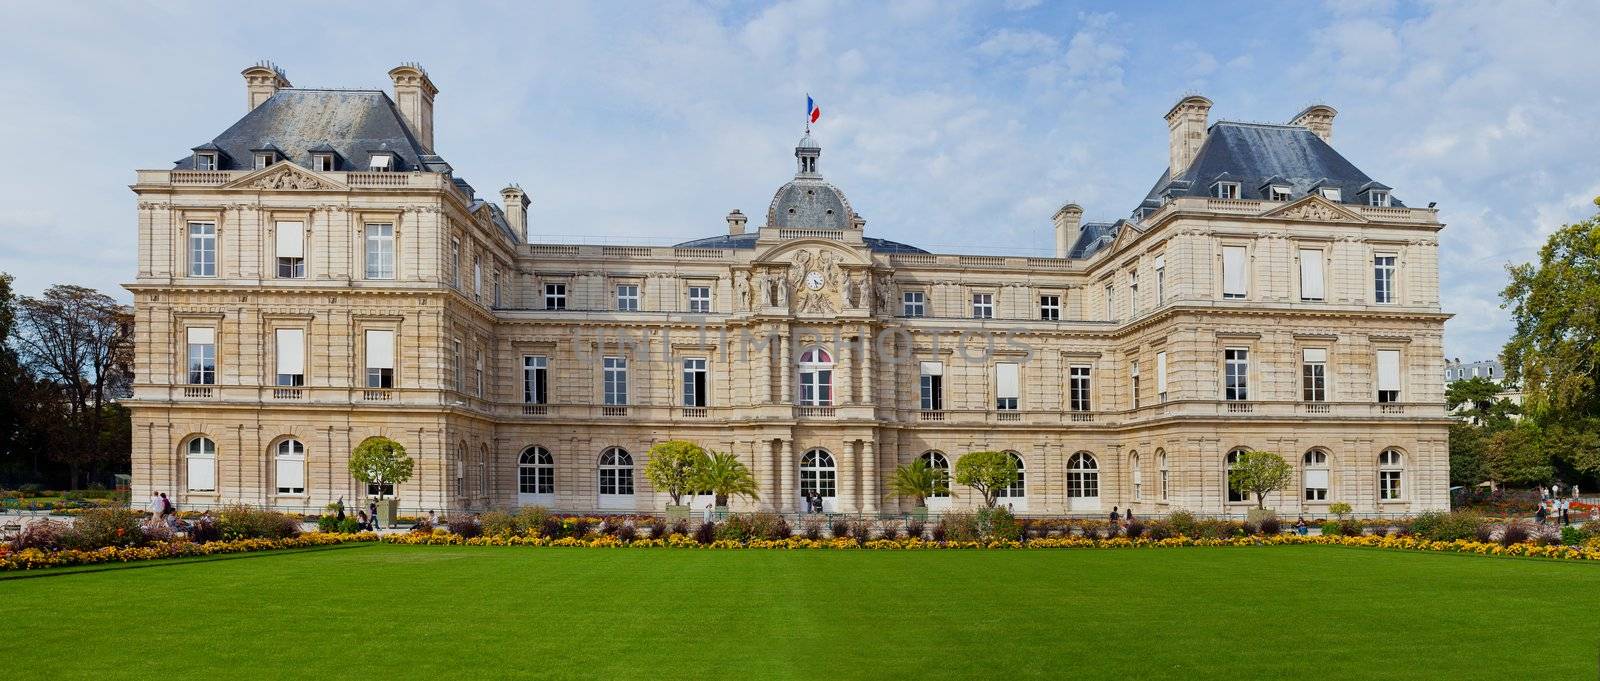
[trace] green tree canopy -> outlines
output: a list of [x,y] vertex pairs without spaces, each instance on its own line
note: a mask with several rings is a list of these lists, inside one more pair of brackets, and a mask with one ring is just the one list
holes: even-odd
[[1527,405],[1534,411],[1553,409],[1579,416],[1600,416],[1600,394],[1596,391],[1600,373],[1600,289],[1600,215],[1556,230],[1539,251],[1538,262],[1507,266],[1511,281],[1502,292],[1503,307],[1510,307],[1515,331],[1502,352],[1508,380],[1523,386]]
[[1491,480],[1515,486],[1545,485],[1555,477],[1555,469],[1545,448],[1539,427],[1534,422],[1522,422],[1513,427],[1497,432],[1490,437],[1485,458],[1486,467]]
[[1489,434],[1484,428],[1465,422],[1458,422],[1450,424],[1449,446],[1450,468],[1450,485],[1472,487],[1490,478],[1486,462]]
[[670,440],[658,443],[650,448],[644,474],[654,487],[667,493],[675,506],[681,504],[681,497],[691,489],[707,456],[703,448],[692,442],[680,440]]
[[402,444],[385,437],[372,437],[362,442],[353,452],[348,465],[351,475],[363,483],[379,485],[380,492],[385,484],[399,485],[409,480],[413,474],[414,462],[407,454]]
[[1512,416],[1520,413],[1522,409],[1509,400],[1498,396],[1507,389],[1499,383],[1485,377],[1479,376],[1450,382],[1447,386],[1446,395],[1447,407],[1452,410],[1465,406],[1462,414],[1472,422],[1496,430],[1509,426]]
[[1018,475],[1017,464],[1008,453],[1001,451],[976,451],[964,455],[957,461],[955,469],[955,479],[957,483],[970,487],[982,494],[986,508],[995,508],[999,492],[1016,482]]
[[1280,456],[1271,452],[1250,450],[1240,453],[1237,460],[1230,468],[1228,477],[1230,488],[1237,492],[1252,494],[1257,498],[1258,508],[1264,508],[1264,498],[1268,494],[1288,486],[1293,480],[1293,468]]
[[930,466],[924,458],[918,458],[910,463],[896,468],[890,480],[889,489],[891,496],[915,500],[917,508],[925,507],[925,498],[949,492],[948,473],[944,469]]
[[757,481],[749,468],[730,452],[712,452],[707,458],[703,458],[697,465],[695,476],[695,484],[698,489],[711,491],[715,498],[715,505],[721,507],[727,506],[730,497],[741,496],[754,500],[759,498]]

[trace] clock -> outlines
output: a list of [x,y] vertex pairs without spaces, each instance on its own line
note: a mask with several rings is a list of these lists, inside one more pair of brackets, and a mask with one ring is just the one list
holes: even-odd
[[807,274],[805,278],[806,285],[812,290],[820,290],[824,284],[824,278],[822,272],[812,271]]

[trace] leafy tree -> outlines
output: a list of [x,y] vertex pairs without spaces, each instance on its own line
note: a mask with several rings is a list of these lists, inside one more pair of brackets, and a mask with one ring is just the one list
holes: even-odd
[[1541,425],[1539,433],[1542,452],[1552,463],[1561,465],[1581,475],[1592,476],[1600,473],[1600,418],[1592,417],[1548,418]]
[[402,444],[385,437],[372,437],[362,442],[353,452],[348,465],[349,472],[358,480],[369,485],[376,484],[380,491],[387,485],[399,485],[409,480],[413,474],[414,462],[407,454]]
[[1280,456],[1271,452],[1250,450],[1240,453],[1236,462],[1229,470],[1228,480],[1230,488],[1237,492],[1253,494],[1257,499],[1259,509],[1264,509],[1264,499],[1266,495],[1289,486],[1293,478],[1293,468]]
[[918,458],[910,463],[896,468],[890,481],[889,487],[891,496],[915,500],[917,509],[926,506],[926,498],[949,492],[948,473],[943,469],[930,466],[926,459]]
[[1489,435],[1484,428],[1463,422],[1451,423],[1449,438],[1450,484],[1469,487],[1479,484],[1489,477],[1486,461]]
[[962,456],[957,462],[955,470],[955,479],[957,483],[970,487],[979,492],[983,497],[986,508],[995,508],[999,492],[1016,482],[1018,475],[1017,465],[1010,455],[1002,451],[975,451]]
[[1555,477],[1555,470],[1549,455],[1545,450],[1540,428],[1532,422],[1524,422],[1491,435],[1485,460],[1488,473],[1492,480],[1516,486],[1545,485]]
[[1488,378],[1479,376],[1452,382],[1448,384],[1446,392],[1447,407],[1452,410],[1467,405],[1463,413],[1471,422],[1497,430],[1510,425],[1512,416],[1520,413],[1520,408],[1509,400],[1498,396],[1505,389],[1502,385]]
[[653,445],[648,453],[649,460],[644,469],[645,476],[656,489],[666,491],[670,497],[674,506],[680,505],[682,496],[690,490],[707,457],[705,450],[698,445],[691,442],[679,440],[670,440]]
[[10,344],[15,322],[15,299],[12,287],[13,277],[0,271],[0,472],[22,469],[23,411],[25,402],[22,397],[26,377]]
[[695,473],[695,482],[698,489],[711,491],[715,498],[715,506],[726,507],[731,496],[741,496],[754,500],[759,498],[757,481],[751,471],[734,454],[726,452],[712,452],[707,458],[702,453],[702,458],[696,465],[698,469]]
[[1540,250],[1536,267],[1532,262],[1508,267],[1510,282],[1502,292],[1503,307],[1510,307],[1515,331],[1502,352],[1508,380],[1523,385],[1528,406],[1535,411],[1551,409],[1580,416],[1600,415],[1600,318],[1596,301],[1600,301],[1600,214],[1555,231]]

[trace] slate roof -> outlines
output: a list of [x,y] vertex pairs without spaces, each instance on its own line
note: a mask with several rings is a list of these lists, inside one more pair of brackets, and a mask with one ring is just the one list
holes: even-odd
[[[751,249],[755,248],[755,242],[759,235],[759,231],[738,235],[722,235],[678,243],[673,247],[692,248],[712,248]],[[903,243],[873,237],[863,237],[863,240],[873,253],[928,253],[923,249]]]
[[1090,257],[1113,242],[1124,221],[1113,223],[1090,222],[1082,224],[1078,239],[1069,250],[1067,257],[1081,259]]
[[[1163,196],[1210,196],[1213,184],[1223,175],[1226,181],[1240,182],[1240,199],[1265,200],[1268,180],[1286,181],[1292,188],[1291,200],[1299,199],[1318,187],[1340,187],[1340,203],[1365,204],[1368,198],[1359,193],[1370,183],[1384,189],[1311,131],[1300,126],[1218,121],[1210,127],[1206,139],[1188,168],[1177,178],[1170,178],[1170,169],[1161,176],[1141,204],[1141,208],[1160,206]],[[1403,203],[1391,197],[1391,206],[1403,207]]]
[[[438,157],[424,158],[425,152],[406,124],[390,98],[383,91],[298,89],[281,89],[207,144],[221,151],[217,170],[247,170],[253,167],[253,150],[274,147],[281,151],[285,160],[307,167],[311,167],[311,151],[333,150],[338,154],[339,170],[366,170],[373,151],[387,151],[395,154],[398,171],[449,169]],[[177,161],[177,169],[194,169],[193,156]]]

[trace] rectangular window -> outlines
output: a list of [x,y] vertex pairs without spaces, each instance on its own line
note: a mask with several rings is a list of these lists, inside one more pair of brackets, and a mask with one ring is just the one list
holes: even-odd
[[475,349],[473,387],[473,392],[477,397],[482,398],[485,393],[484,354],[481,345]]
[[187,463],[188,490],[192,492],[216,492],[216,464],[214,444],[210,444],[210,440],[201,440],[202,444],[198,446],[190,445]]
[[976,319],[988,319],[993,317],[994,308],[993,301],[993,294],[989,293],[974,293],[972,296],[972,316]]
[[621,284],[616,287],[616,309],[619,311],[635,311],[639,310],[639,286],[635,284]]
[[1039,299],[1040,301],[1040,319],[1050,321],[1056,321],[1060,319],[1061,308],[1059,295],[1041,295]]
[[395,335],[393,330],[366,330],[365,335],[365,353],[366,387],[376,389],[389,389],[394,387],[395,350]]
[[567,306],[566,284],[562,283],[547,283],[544,287],[545,310],[565,310]]
[[1324,285],[1325,281],[1324,272],[1324,252],[1320,249],[1299,249],[1300,269],[1300,298],[1304,301],[1323,301],[1325,296]]
[[1327,497],[1329,484],[1329,470],[1324,468],[1305,469],[1304,499],[1308,501],[1325,501]]
[[703,358],[688,358],[683,361],[683,406],[692,407],[707,407],[707,360]]
[[1218,182],[1213,187],[1213,196],[1217,198],[1226,199],[1238,199],[1240,194],[1240,184],[1232,182]]
[[1228,348],[1224,350],[1225,358],[1225,384],[1224,399],[1231,401],[1244,401],[1249,399],[1248,390],[1248,375],[1249,369],[1248,350],[1241,348]]
[[459,392],[465,392],[464,356],[461,339],[452,340],[450,361],[453,381],[451,388]]
[[216,356],[215,329],[208,327],[191,327],[186,330],[186,350],[188,370],[188,383],[194,385],[214,385],[216,381]]
[[275,160],[274,154],[268,153],[255,153],[253,156],[253,164],[255,169],[262,169],[271,165]]
[[335,169],[334,156],[331,154],[317,154],[313,156],[313,168],[322,172],[330,172]]
[[304,223],[297,221],[280,221],[275,224],[275,252],[278,278],[305,278],[305,246],[305,234]]
[[1168,387],[1167,354],[1164,350],[1156,354],[1156,359],[1158,402],[1164,403],[1167,399]]
[[395,253],[394,228],[392,224],[366,224],[365,235],[366,279],[395,279]]
[[209,222],[192,222],[188,224],[189,244],[189,275],[195,277],[216,277],[217,234],[215,223]]
[[473,259],[473,286],[474,296],[481,299],[483,288],[483,269],[481,256],[475,255]]
[[548,404],[548,359],[544,356],[523,356],[523,393],[524,403],[531,404]]
[[1326,401],[1326,372],[1327,350],[1319,348],[1308,348],[1303,350],[1302,377],[1302,399],[1307,402],[1321,402]]
[[1086,412],[1091,410],[1091,367],[1086,365],[1076,365],[1069,368],[1069,410],[1077,412]]
[[1131,314],[1137,315],[1139,310],[1139,299],[1138,295],[1139,285],[1139,277],[1137,269],[1129,271],[1130,310]]
[[1388,191],[1374,190],[1369,193],[1369,205],[1377,207],[1386,207],[1390,206],[1390,196]]
[[907,291],[902,294],[903,300],[903,316],[908,317],[921,317],[925,316],[925,306],[924,293],[921,291]]
[[369,160],[369,170],[376,172],[383,172],[391,170],[392,166],[392,155],[385,153],[372,155]]
[[1289,201],[1291,197],[1291,188],[1286,186],[1280,186],[1276,185],[1269,188],[1269,200],[1278,202]]
[[285,456],[279,455],[276,459],[276,490],[278,494],[294,495],[305,494],[305,460],[303,456]]
[[1012,362],[995,363],[996,410],[1017,410],[1019,398],[1019,364]]
[[1400,402],[1401,389],[1400,350],[1378,350],[1376,354],[1377,370],[1377,402],[1382,403]]
[[1223,276],[1223,299],[1244,299],[1247,294],[1247,284],[1248,278],[1246,260],[1246,248],[1242,246],[1224,246],[1222,250]]
[[1396,265],[1397,255],[1379,253],[1374,256],[1374,303],[1389,304],[1395,302]]
[[1155,272],[1155,289],[1156,301],[1159,306],[1165,299],[1165,263],[1164,254],[1155,257],[1153,261],[1153,265]]
[[305,346],[304,331],[300,329],[276,329],[275,334],[276,372],[275,386],[298,387],[304,385],[305,362]]
[[461,252],[460,243],[458,239],[452,238],[450,246],[450,274],[451,286],[460,289]]
[[603,404],[608,405],[620,406],[628,404],[627,373],[627,361],[625,357],[603,357]]
[[688,311],[691,313],[709,313],[711,310],[711,291],[710,287],[704,286],[690,286],[688,289]]
[[1130,367],[1130,378],[1132,405],[1134,409],[1138,409],[1141,405],[1140,394],[1141,381],[1139,363],[1133,362]]
[[1336,187],[1324,187],[1319,189],[1319,192],[1322,198],[1334,202],[1340,202],[1342,195],[1341,189]]
[[942,362],[920,362],[920,408],[925,411],[935,411],[943,409],[943,382],[942,378],[943,368]]
[[195,157],[195,170],[210,171],[217,169],[216,156],[212,154],[197,154]]
[[500,273],[498,269],[492,274],[493,288],[493,306],[499,309],[502,305],[500,277]]
[[1381,500],[1389,501],[1401,499],[1401,471],[1395,470],[1384,470],[1380,472],[1380,496]]

